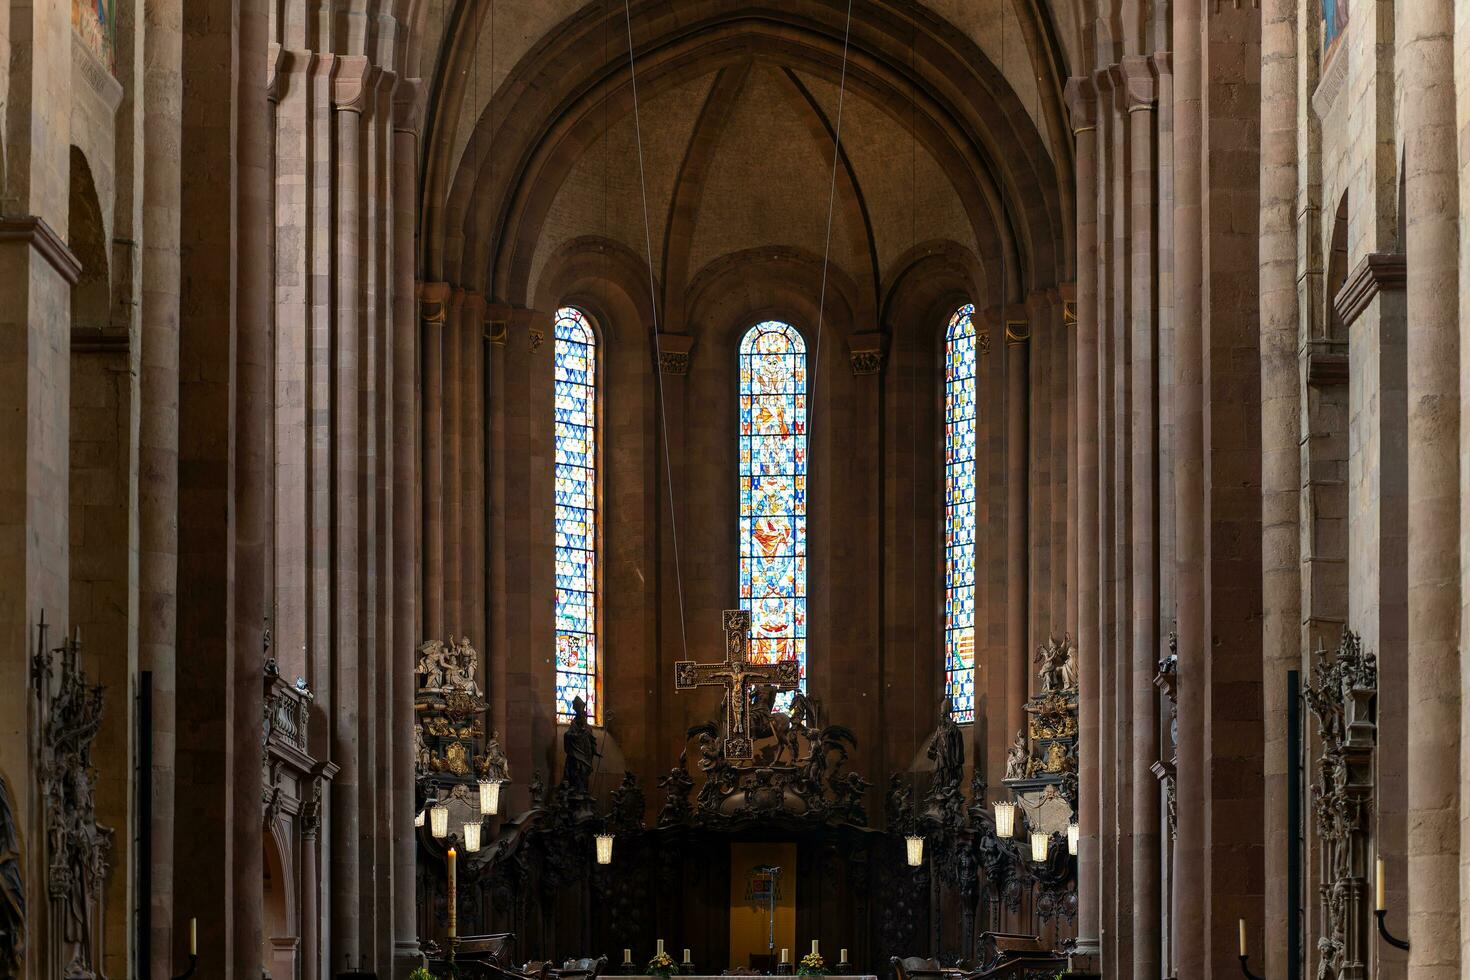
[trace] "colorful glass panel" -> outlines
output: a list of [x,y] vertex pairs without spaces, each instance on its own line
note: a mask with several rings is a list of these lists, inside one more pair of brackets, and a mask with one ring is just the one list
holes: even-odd
[[586,703],[590,722],[600,723],[600,664],[597,645],[597,445],[596,338],[586,316],[579,310],[564,307],[556,314],[554,354],[554,483],[556,678],[556,713],[560,723],[572,720],[574,698],[581,697]]
[[945,692],[952,702],[952,718],[958,723],[973,723],[975,714],[976,481],[977,341],[973,304],[965,304],[954,313],[947,328],[945,354]]
[[[801,687],[806,686],[807,602],[806,576],[807,386],[804,339],[791,325],[777,321],[756,323],[744,336],[740,348],[739,478],[740,482],[740,605],[752,613],[752,661],[762,663],[794,660],[800,665]],[[791,696],[786,694],[779,703],[788,704]]]

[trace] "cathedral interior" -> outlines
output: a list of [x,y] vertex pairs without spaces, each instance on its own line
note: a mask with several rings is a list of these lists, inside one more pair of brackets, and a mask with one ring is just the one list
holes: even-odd
[[851,980],[1445,980],[1470,968],[1470,479],[1470,78],[1462,0],[0,0],[0,976],[29,980],[367,980],[833,975]]

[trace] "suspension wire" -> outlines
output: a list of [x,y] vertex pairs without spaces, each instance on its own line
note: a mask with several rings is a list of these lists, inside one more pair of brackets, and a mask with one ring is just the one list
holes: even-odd
[[655,284],[644,158],[641,137],[641,117],[639,103],[629,0],[624,0],[625,19],[635,130],[645,242],[645,248],[655,353],[654,373],[657,380],[657,388],[670,521],[679,609],[681,643],[686,659],[688,654],[686,616],[679,549],[673,475],[670,452],[666,405],[662,375],[660,329],[657,292]]
[[813,422],[817,402],[816,395],[820,377],[819,369],[826,294],[827,289],[835,198],[835,185],[840,158],[841,138],[852,12],[852,0],[848,0],[844,33],[836,119],[834,129],[834,146],[830,180],[817,322],[816,326],[812,367],[810,372],[811,386],[808,394],[806,434],[809,460],[813,437]]

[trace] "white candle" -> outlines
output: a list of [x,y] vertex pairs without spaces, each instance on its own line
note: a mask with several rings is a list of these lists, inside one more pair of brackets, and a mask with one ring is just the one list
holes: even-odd
[[1376,860],[1376,910],[1381,911],[1386,909],[1386,887],[1384,862],[1381,857]]
[[818,940],[813,939],[812,944],[811,951],[812,955],[816,955],[819,953],[819,949]]
[[190,956],[197,956],[197,918],[191,918],[189,930],[189,952]]
[[623,963],[628,964],[632,962],[631,955],[631,948],[624,948],[623,953]]
[[692,962],[691,953],[690,948],[684,948],[683,953],[683,963],[688,964]]
[[844,963],[844,964],[848,962],[848,948],[841,948],[840,952],[839,963]]
[[1243,918],[1239,920],[1239,942],[1240,956],[1244,958],[1247,954],[1246,923]]
[[780,962],[783,964],[789,963],[789,949],[785,948],[781,948],[781,958]]
[[658,939],[657,942],[656,954],[663,954],[665,951],[664,939]]

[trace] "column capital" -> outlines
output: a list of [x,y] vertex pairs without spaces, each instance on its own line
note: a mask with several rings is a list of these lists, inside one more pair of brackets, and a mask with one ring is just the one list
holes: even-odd
[[372,66],[368,58],[362,55],[337,56],[335,73],[332,84],[332,102],[335,109],[361,113],[366,106],[367,95],[374,86],[377,69]]
[[446,282],[432,282],[418,284],[418,295],[421,319],[426,323],[441,324],[445,321],[451,289],[450,284]]
[[513,311],[510,304],[500,301],[486,301],[482,322],[484,335],[495,346],[504,346],[507,339]]
[[657,368],[661,374],[680,376],[688,375],[694,338],[684,334],[660,333],[656,335],[657,351]]
[[881,374],[885,358],[887,342],[887,334],[876,331],[853,334],[848,339],[851,369],[854,376],[869,376]]
[[1095,130],[1097,118],[1097,97],[1096,86],[1091,78],[1084,76],[1075,76],[1067,80],[1064,94],[1064,98],[1068,108],[1074,134]]
[[421,132],[425,102],[423,81],[419,78],[402,79],[394,90],[393,109],[393,127],[396,131],[410,133],[416,136]]
[[1155,66],[1151,58],[1140,55],[1130,55],[1123,58],[1119,66],[1121,78],[1121,95],[1128,111],[1149,111],[1154,108],[1157,97],[1157,78]]

